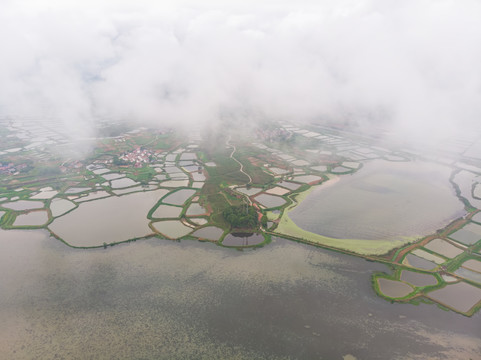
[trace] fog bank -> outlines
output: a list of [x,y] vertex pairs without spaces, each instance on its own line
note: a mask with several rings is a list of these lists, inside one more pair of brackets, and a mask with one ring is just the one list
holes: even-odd
[[263,6],[251,1],[203,2],[201,6],[195,2],[107,1],[100,5],[93,1],[4,1],[0,6],[0,41],[2,52],[0,63],[0,116],[60,117],[67,125],[89,130],[98,118],[129,120],[158,125],[215,122],[224,114],[241,114],[244,121],[262,118],[304,121],[352,123],[412,134],[442,136],[457,128],[479,122],[481,113],[481,3],[477,1],[445,1],[423,0],[263,2]]

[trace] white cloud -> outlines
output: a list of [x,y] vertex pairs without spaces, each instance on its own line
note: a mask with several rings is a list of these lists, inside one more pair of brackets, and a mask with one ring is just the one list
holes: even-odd
[[308,120],[324,118],[390,124],[394,129],[442,133],[462,124],[479,122],[481,111],[481,28],[478,24],[481,17],[481,2],[473,0],[460,2],[446,0],[356,1],[253,2],[237,1],[222,2],[194,2],[106,1],[100,5],[93,1],[19,1],[3,2],[0,10],[0,114],[21,114],[54,115],[86,127],[99,116],[163,123],[215,121],[222,110],[242,110],[269,117],[296,120]]

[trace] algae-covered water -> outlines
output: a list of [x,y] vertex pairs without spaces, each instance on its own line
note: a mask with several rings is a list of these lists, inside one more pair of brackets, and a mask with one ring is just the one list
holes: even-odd
[[190,240],[179,242],[154,238],[102,249],[87,250],[71,249],[42,231],[0,230],[0,337],[0,359],[9,359],[208,359],[341,359],[349,354],[358,359],[478,359],[481,352],[481,313],[469,318],[428,305],[392,304],[376,296],[370,284],[373,271],[389,271],[383,265],[297,243],[276,239],[268,246],[260,249],[239,251]]

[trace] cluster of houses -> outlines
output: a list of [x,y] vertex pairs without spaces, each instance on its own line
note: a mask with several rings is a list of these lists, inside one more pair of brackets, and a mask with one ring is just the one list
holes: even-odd
[[8,175],[12,174],[16,174],[23,169],[27,167],[27,165],[26,164],[22,164],[16,165],[13,163],[0,163],[0,174],[4,174]]
[[142,167],[144,163],[145,164],[150,163],[151,159],[154,154],[152,151],[140,148],[137,148],[131,152],[123,154],[119,156],[119,159],[125,162],[132,163],[134,164],[134,167]]

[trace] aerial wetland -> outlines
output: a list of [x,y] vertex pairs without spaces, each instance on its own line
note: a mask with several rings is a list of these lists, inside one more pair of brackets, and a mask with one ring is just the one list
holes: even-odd
[[[357,147],[337,136],[298,129],[295,136],[312,139],[308,149],[270,148],[271,144],[249,145],[229,142],[212,154],[198,142],[177,141],[167,149],[153,150],[135,143],[137,135],[143,144],[154,144],[159,135],[137,132],[121,141],[106,139],[110,152],[112,141],[122,147],[121,158],[135,161],[135,167],[103,155],[75,165],[59,182],[25,180],[23,187],[12,177],[12,186],[0,189],[0,233],[1,267],[15,272],[13,276],[0,280],[0,320],[12,330],[0,329],[0,358],[16,358],[61,357],[80,358],[97,354],[113,357],[129,354],[142,358],[261,358],[387,358],[447,358],[474,359],[480,353],[481,263],[481,217],[473,191],[466,193],[477,177],[441,164],[365,145]],[[86,351],[81,345],[87,335],[91,347]],[[46,354],[40,343],[53,344]],[[401,337],[409,346],[409,351],[398,341]],[[67,331],[72,340],[63,342]],[[349,340],[343,337],[348,326]],[[23,259],[22,266],[12,256]]]

